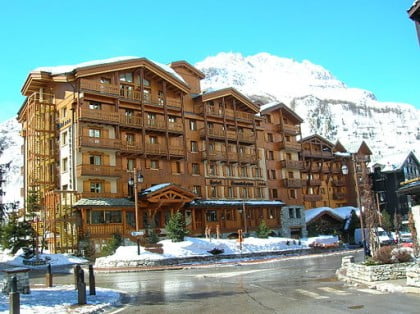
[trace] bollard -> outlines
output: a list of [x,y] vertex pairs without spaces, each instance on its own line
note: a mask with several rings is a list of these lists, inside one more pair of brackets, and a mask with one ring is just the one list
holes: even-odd
[[48,287],[52,287],[53,285],[53,279],[51,266],[50,262],[47,267],[46,280],[46,286]]
[[81,268],[80,265],[76,265],[74,268],[74,282],[76,291],[78,289],[79,277],[79,275],[80,277],[79,272]]
[[94,272],[93,267],[94,266],[90,264],[89,267],[89,295],[96,295],[95,280]]
[[19,314],[20,312],[20,295],[18,291],[17,293],[17,280],[16,276],[12,276],[10,284],[9,303],[9,313],[12,314]]
[[78,304],[81,305],[85,305],[86,303],[86,285],[85,283],[80,281],[78,284]]

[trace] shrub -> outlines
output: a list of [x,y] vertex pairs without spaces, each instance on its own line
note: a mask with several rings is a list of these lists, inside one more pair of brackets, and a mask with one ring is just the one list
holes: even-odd
[[395,262],[395,260],[392,255],[392,253],[393,247],[389,246],[383,246],[376,251],[373,256],[373,260],[382,264],[391,264]]
[[112,237],[104,247],[102,248],[101,253],[102,256],[106,256],[114,254],[116,250],[122,243],[122,238],[120,234],[113,234]]
[[409,262],[413,261],[413,257],[410,252],[410,251],[405,248],[396,248],[392,250],[392,255],[398,262],[403,263]]
[[271,231],[265,223],[264,219],[259,225],[257,231],[256,229],[256,234],[258,238],[268,238],[268,237],[271,232]]
[[178,211],[173,215],[171,216],[165,228],[167,230],[167,234],[170,239],[174,242],[181,242],[185,239],[184,238],[188,233],[182,214]]

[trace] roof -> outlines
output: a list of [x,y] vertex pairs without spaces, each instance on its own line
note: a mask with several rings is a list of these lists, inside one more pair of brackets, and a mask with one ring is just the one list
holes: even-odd
[[205,74],[187,62],[183,60],[179,60],[181,61],[176,61],[171,63],[170,65],[172,68],[181,67],[188,69],[189,71],[198,77],[198,78],[203,79],[205,78]]
[[397,190],[397,194],[405,194],[405,195],[409,194],[414,195],[412,194],[419,195],[420,195],[420,178],[417,178],[417,179],[404,185],[400,188]]
[[329,207],[322,207],[305,210],[305,219],[306,223],[310,223],[313,220],[325,214],[329,215],[338,220],[343,221],[347,219],[350,215],[352,211],[355,211],[357,215],[359,211],[358,208],[353,207],[349,206],[345,206],[347,207],[342,207],[333,209]]
[[171,183],[162,183],[150,187],[141,191],[140,194],[141,195],[147,195],[151,193],[153,193],[157,191],[165,188],[171,185]]
[[312,139],[317,139],[331,147],[334,147],[334,144],[333,144],[325,138],[318,134],[313,134],[301,139],[299,142],[304,143],[302,142],[306,142]]
[[96,207],[94,206],[101,207],[132,207],[134,206],[134,202],[126,198],[83,198],[79,200],[74,204],[74,207],[82,207],[89,206]]
[[203,100],[204,101],[218,98],[229,95],[234,97],[244,104],[256,114],[257,113],[259,112],[259,107],[251,101],[248,97],[241,93],[239,91],[232,87],[226,87],[228,88],[214,89],[208,89],[202,93],[196,96],[201,96]]
[[382,172],[391,172],[400,170],[409,156],[410,156],[414,157],[418,162],[418,160],[413,152],[404,152],[406,153],[402,153],[385,156],[381,159],[376,162],[372,165],[373,168],[378,167],[380,167]]
[[245,201],[241,200],[195,200],[191,202],[190,201],[189,206],[195,207],[214,206],[234,206],[238,207],[245,206],[283,206],[286,204],[285,203],[281,201],[263,200],[249,200]]
[[283,103],[276,102],[272,102],[261,106],[260,108],[261,114],[266,114],[275,110],[280,109],[284,110],[298,122],[301,123],[305,122],[304,121],[297,113]]

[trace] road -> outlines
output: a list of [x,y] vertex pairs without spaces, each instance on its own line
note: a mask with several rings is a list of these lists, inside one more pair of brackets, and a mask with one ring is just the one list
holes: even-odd
[[[236,313],[242,314],[251,313],[347,313],[351,312],[364,313],[419,313],[420,296],[407,294],[387,293],[360,287],[352,287],[335,279],[335,272],[341,262],[342,255],[324,255],[301,258],[286,259],[268,263],[244,265],[239,265],[160,271],[130,273],[96,274],[97,286],[117,289],[126,292],[125,306],[110,312],[117,313]],[[72,275],[55,278],[55,283],[72,283]]]

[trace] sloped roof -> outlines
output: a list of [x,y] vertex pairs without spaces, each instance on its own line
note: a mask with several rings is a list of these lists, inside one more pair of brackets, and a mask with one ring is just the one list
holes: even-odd
[[316,134],[313,134],[301,139],[299,142],[304,143],[302,142],[306,142],[312,139],[317,139],[322,142],[323,142],[329,146],[332,147],[334,147],[334,144],[333,144],[325,138],[320,135]]
[[260,109],[261,114],[266,114],[278,109],[284,110],[299,123],[303,123],[304,121],[298,114],[289,107],[283,103],[275,102],[271,103],[269,103],[261,106]]
[[196,96],[198,97],[202,97],[203,101],[206,101],[226,96],[231,96],[235,98],[244,104],[255,113],[259,112],[259,107],[251,101],[248,97],[241,93],[239,91],[232,87],[227,87],[229,88],[215,89],[208,89],[202,93]]
[[402,153],[385,156],[384,157],[373,164],[372,167],[380,167],[382,172],[391,172],[400,170],[403,165],[409,156],[415,158],[418,163],[418,159],[413,152],[404,152],[406,153]]
[[74,207],[127,207],[132,207],[134,206],[134,202],[126,198],[83,198],[79,200],[74,204]]
[[352,211],[355,211],[357,215],[359,212],[358,208],[353,207],[349,206],[345,206],[347,207],[342,207],[333,209],[329,207],[322,207],[305,210],[305,219],[306,223],[310,223],[312,221],[325,214],[329,215],[337,220],[343,221],[347,219],[350,215]]

